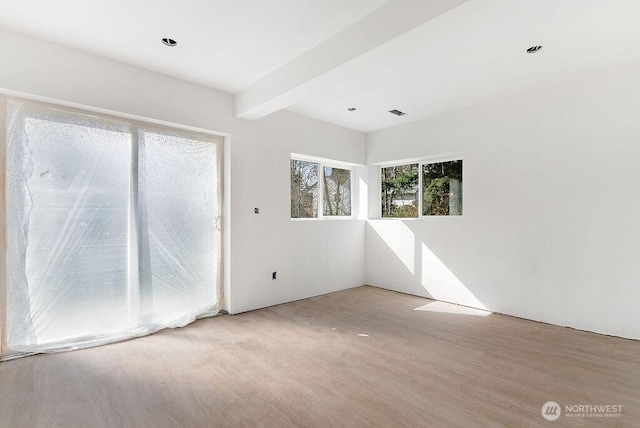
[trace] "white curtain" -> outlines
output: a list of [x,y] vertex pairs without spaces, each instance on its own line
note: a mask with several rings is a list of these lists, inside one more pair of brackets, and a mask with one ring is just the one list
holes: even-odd
[[219,309],[221,233],[218,226],[221,207],[221,138],[196,134],[18,100],[9,100],[7,104],[7,244],[8,272],[5,309],[6,348],[2,353],[45,352],[82,348],[147,334],[163,328],[183,326],[200,317],[215,314]]

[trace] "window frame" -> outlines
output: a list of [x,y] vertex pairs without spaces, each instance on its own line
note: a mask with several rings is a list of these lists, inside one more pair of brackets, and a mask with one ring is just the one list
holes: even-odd
[[[418,158],[407,160],[403,160],[396,162],[389,162],[379,165],[378,170],[378,182],[379,188],[377,201],[378,205],[380,219],[389,220],[408,220],[412,221],[430,218],[447,218],[455,220],[461,220],[464,216],[464,178],[465,174],[464,169],[464,157],[460,154],[450,154],[441,156],[422,158]],[[453,161],[463,161],[461,188],[462,194],[462,214],[458,215],[423,215],[423,209],[424,192],[423,183],[423,165],[427,165],[448,162]],[[418,217],[386,217],[382,215],[382,168],[396,167],[401,166],[412,165],[418,164]]]
[[[291,153],[289,161],[294,160],[314,163],[317,165],[318,183],[318,194],[317,199],[318,207],[317,211],[318,213],[317,217],[307,217],[299,218],[289,217],[293,221],[330,221],[335,220],[342,221],[355,219],[354,192],[355,187],[354,185],[355,167],[349,164],[343,163],[339,161],[334,161]],[[336,168],[350,171],[350,197],[351,215],[333,215],[335,216],[324,215],[324,167]],[[290,201],[290,209],[291,207],[291,199]],[[289,168],[289,173],[292,171]]]

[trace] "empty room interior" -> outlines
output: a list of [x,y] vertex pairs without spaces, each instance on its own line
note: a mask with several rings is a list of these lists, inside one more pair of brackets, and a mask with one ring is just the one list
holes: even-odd
[[180,1],[0,0],[0,427],[241,427],[640,426],[640,13],[640,2],[633,0],[193,0]]

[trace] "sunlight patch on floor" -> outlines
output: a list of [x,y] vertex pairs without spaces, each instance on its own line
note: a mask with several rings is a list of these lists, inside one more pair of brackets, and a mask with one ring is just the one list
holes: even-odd
[[437,301],[431,302],[419,307],[413,310],[421,311],[443,313],[462,315],[481,316],[488,316],[493,313],[488,311],[449,303]]

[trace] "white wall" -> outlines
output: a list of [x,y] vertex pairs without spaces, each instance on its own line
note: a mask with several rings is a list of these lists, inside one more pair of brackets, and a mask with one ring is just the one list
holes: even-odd
[[[193,84],[85,53],[0,30],[0,91],[15,91],[88,106],[230,134],[230,144],[225,144],[230,164],[230,202],[228,218],[231,236],[227,269],[228,287],[226,291],[227,309],[235,313],[361,285],[364,281],[364,246],[365,226],[363,220],[341,221],[294,222],[290,220],[289,185],[289,159],[292,152],[361,164],[365,161],[364,135],[286,112],[277,113],[258,121],[234,119],[232,96]],[[273,281],[270,274],[274,270],[278,272],[278,279]],[[254,214],[254,207],[260,208],[260,215]]]
[[[640,171],[636,161],[640,153],[640,84],[636,78],[640,69],[627,70],[513,98],[369,135],[366,154],[370,163],[458,152],[464,157],[464,217],[400,221],[390,220],[349,221],[297,222],[289,220],[289,154],[293,152],[356,163],[365,163],[364,135],[282,111],[255,122],[235,119],[230,95],[95,56],[0,31],[0,88],[231,134],[231,143],[226,147],[230,165],[230,243],[228,308],[234,313],[365,284],[365,236],[366,232],[366,283],[542,321],[626,337],[640,338],[640,262],[640,230],[635,223],[640,214]],[[377,212],[377,171],[369,175],[370,214]],[[271,281],[271,271],[278,270],[279,280]]]
[[[640,338],[640,170],[640,66],[565,83],[561,86],[370,134],[367,141],[367,156],[370,163],[459,152],[464,160],[464,214],[463,218],[428,218],[420,220],[369,220],[367,227],[366,277],[369,284],[560,325],[631,338]],[[377,169],[371,168],[370,189],[379,181]],[[372,190],[370,212],[377,212],[377,198]]]

